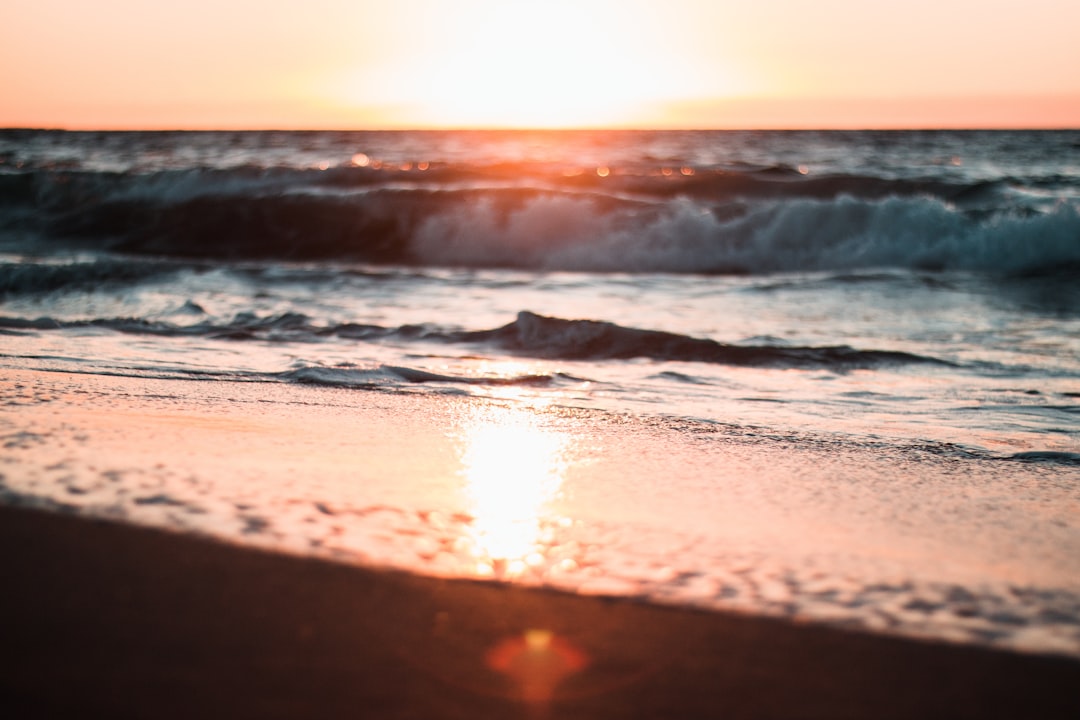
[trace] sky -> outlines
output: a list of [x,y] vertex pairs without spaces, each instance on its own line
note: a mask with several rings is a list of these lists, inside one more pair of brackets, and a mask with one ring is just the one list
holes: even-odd
[[73,129],[133,129],[525,127],[838,128],[935,127],[1080,127],[1080,3],[1075,0],[344,0],[187,0],[181,3],[132,0],[5,0],[0,5],[0,127],[55,127]]

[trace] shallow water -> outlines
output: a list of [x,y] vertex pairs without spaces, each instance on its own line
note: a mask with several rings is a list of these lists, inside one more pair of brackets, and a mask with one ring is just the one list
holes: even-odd
[[245,382],[205,382],[16,371],[2,389],[5,458],[0,492],[5,502],[212,535],[228,542],[442,576],[493,580],[729,611],[766,614],[855,628],[1032,651],[1080,655],[1080,540],[1074,524],[1080,505],[1074,460],[1051,456],[1004,460],[937,444],[884,442],[573,409],[516,394],[500,401]]

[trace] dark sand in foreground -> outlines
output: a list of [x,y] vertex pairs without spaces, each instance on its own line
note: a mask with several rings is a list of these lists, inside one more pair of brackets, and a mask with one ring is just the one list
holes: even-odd
[[266,553],[161,531],[0,507],[0,543],[4,548],[0,643],[0,705],[4,717],[441,718],[744,718],[1080,717],[1080,662],[870,635],[741,616],[683,610],[474,582],[440,580]]

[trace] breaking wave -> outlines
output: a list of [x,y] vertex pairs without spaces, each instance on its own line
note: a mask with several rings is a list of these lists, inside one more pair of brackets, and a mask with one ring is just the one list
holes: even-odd
[[[117,318],[64,321],[48,317],[34,319],[0,318],[0,331],[27,332],[90,327],[103,328],[122,333],[171,336],[195,336],[226,340],[255,340],[275,342],[316,342],[329,337],[370,343],[386,340],[480,346],[523,357],[574,361],[581,360],[596,361],[646,358],[661,361],[693,362],[768,368],[821,368],[835,371],[906,364],[950,364],[942,360],[903,352],[852,348],[844,345],[796,347],[768,345],[737,345],[657,330],[631,328],[599,320],[554,318],[523,311],[511,322],[498,328],[476,331],[447,329],[434,324],[412,324],[389,328],[376,325],[347,323],[321,326],[303,314],[293,313],[264,317],[242,312],[227,323],[204,321],[188,325],[138,318]],[[424,371],[384,368],[381,372],[390,372],[409,382],[443,381],[448,378]],[[323,371],[303,370],[292,380],[333,382],[319,378]],[[361,382],[363,378],[347,378],[349,382]]]
[[[1075,271],[1080,267],[1080,212],[1075,201],[1034,202],[1032,193],[1017,193],[1007,180],[965,183],[936,180],[904,180],[855,175],[807,176],[786,168],[704,170],[688,176],[633,173],[603,177],[511,165],[443,165],[423,172],[342,167],[324,171],[280,168],[188,169],[143,174],[45,170],[0,175],[0,233],[9,249],[59,247],[203,260],[236,259],[333,261],[420,266],[496,267],[545,270],[698,273],[760,273],[888,268],[968,270],[1010,274]],[[1060,198],[1076,194],[1066,188]]]

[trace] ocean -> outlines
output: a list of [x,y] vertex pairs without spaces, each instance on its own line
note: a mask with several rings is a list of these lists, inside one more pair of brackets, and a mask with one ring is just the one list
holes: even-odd
[[[444,576],[511,582],[719,610],[771,614],[864,629],[1080,657],[1080,131],[790,131],[73,132],[0,130],[0,369],[40,380],[9,382],[4,396],[2,501],[209,534],[235,542]],[[77,440],[118,420],[66,420],[47,408],[90,408],[104,419],[119,408],[119,386],[149,424],[176,408],[222,421],[220,441],[204,427],[200,448],[157,439],[159,460],[114,441]],[[282,443],[251,440],[276,462],[219,444],[235,440],[235,407],[258,418],[259,404],[285,404],[311,427]],[[376,418],[361,440],[323,413]],[[72,398],[95,391],[114,399],[84,406]],[[350,437],[365,451],[349,456]]]

